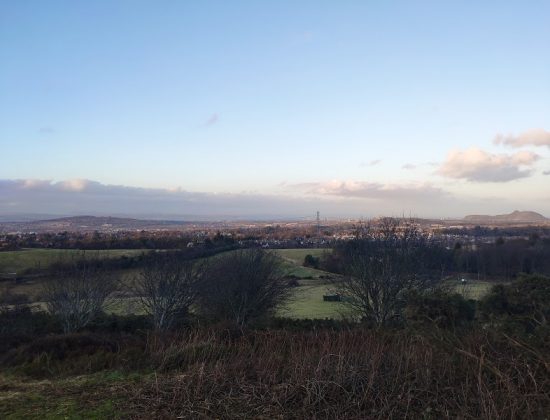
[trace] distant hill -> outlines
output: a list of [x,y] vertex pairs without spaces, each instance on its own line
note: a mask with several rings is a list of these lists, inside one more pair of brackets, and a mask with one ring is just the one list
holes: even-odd
[[499,215],[471,215],[465,216],[463,220],[470,223],[484,223],[488,224],[505,223],[544,223],[550,221],[549,219],[538,213],[531,211],[518,211],[516,210],[509,214]]
[[43,232],[78,231],[82,232],[91,231],[97,231],[138,230],[173,229],[181,228],[190,222],[155,220],[143,220],[130,218],[112,217],[80,216],[43,220],[12,222],[0,222],[0,231]]

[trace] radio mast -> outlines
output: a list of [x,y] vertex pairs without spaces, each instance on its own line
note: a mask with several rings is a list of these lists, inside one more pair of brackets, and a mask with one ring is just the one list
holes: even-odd
[[316,213],[317,232],[317,237],[320,238],[320,213],[318,210]]

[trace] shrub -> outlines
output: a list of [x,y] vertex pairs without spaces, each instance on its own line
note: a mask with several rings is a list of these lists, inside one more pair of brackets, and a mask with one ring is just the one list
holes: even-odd
[[392,325],[399,321],[402,315],[402,299],[405,294],[413,290],[428,290],[436,280],[434,276],[429,275],[427,263],[430,255],[436,248],[414,222],[390,218],[385,218],[376,226],[366,226],[359,230],[355,239],[348,242],[348,258],[345,268],[346,275],[342,280],[335,283],[337,290],[342,296],[349,297],[345,302],[365,320],[378,326]]
[[107,297],[115,290],[115,279],[103,269],[97,268],[94,260],[89,261],[78,261],[68,268],[58,272],[45,286],[45,299],[49,311],[61,321],[65,333],[78,331],[90,323],[102,310]]
[[538,275],[522,275],[519,279],[508,285],[497,285],[481,300],[480,305],[481,312],[484,319],[506,328],[514,328],[526,333],[532,333],[541,328],[547,330],[550,316],[550,278]]
[[452,294],[439,290],[428,292],[423,292],[414,291],[408,294],[406,298],[406,304],[404,312],[405,318],[408,325],[421,325],[436,326],[442,328],[453,328],[466,326],[474,320],[476,310],[475,301],[471,300],[466,300],[462,295],[455,293]]
[[309,254],[305,256],[303,266],[312,268],[317,269],[319,268],[320,260],[321,259],[310,254]]
[[62,328],[57,319],[46,312],[33,310],[31,307],[17,307],[0,311],[0,354],[21,344],[29,342],[37,336],[42,335],[61,332]]
[[200,295],[200,310],[208,317],[220,321],[228,321],[232,323],[238,328],[242,329],[252,321],[273,313],[275,309],[289,298],[291,288],[283,276],[280,259],[277,255],[258,249],[246,249],[223,255],[213,261],[208,270]]
[[195,303],[205,271],[205,265],[183,260],[175,255],[163,255],[159,254],[143,270],[134,281],[134,291],[141,301],[145,310],[151,317],[153,321],[154,328],[158,330],[165,330],[171,328],[173,324],[187,316],[191,305]]

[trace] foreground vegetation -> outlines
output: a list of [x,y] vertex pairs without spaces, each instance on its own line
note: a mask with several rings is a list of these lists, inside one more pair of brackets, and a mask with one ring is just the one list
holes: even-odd
[[232,323],[188,316],[166,331],[153,332],[151,317],[100,315],[77,333],[64,334],[61,319],[41,311],[35,312],[23,307],[4,310],[0,315],[0,417],[7,418],[392,418],[545,418],[550,408],[550,279],[538,276],[526,276],[508,286],[496,286],[478,305],[445,291],[411,296],[404,310],[403,324],[375,329],[374,324],[337,321],[316,321],[262,318],[243,329]]
[[[75,260],[58,266],[51,279],[44,279],[43,306],[31,305],[9,290],[0,303],[0,418],[463,418],[545,418],[550,409],[550,278],[533,274],[517,274],[512,282],[488,286],[484,296],[466,292],[472,282],[461,283],[462,294],[457,293],[457,284],[437,270],[437,248],[413,228],[388,220],[385,230],[367,231],[331,254],[324,251],[240,249],[203,255],[159,251],[145,256],[123,281],[117,277],[111,260]],[[140,310],[125,315],[108,312],[113,302],[139,303]],[[338,267],[332,274],[318,269],[327,262]],[[313,311],[327,319],[303,319]]]
[[[51,249],[30,249],[18,251],[0,252],[0,272],[37,272],[37,266],[45,273],[43,277],[36,277],[32,275],[17,282],[4,282],[4,287],[8,286],[13,295],[24,296],[29,303],[36,304],[43,301],[43,288],[53,275],[46,271],[54,266],[84,258],[98,260],[110,259],[114,262],[123,261],[124,267],[129,265],[134,268],[119,268],[115,265],[116,273],[125,283],[135,275],[138,266],[133,262],[142,259],[150,250],[95,250],[87,251]],[[333,318],[338,319],[349,316],[349,312],[341,302],[324,302],[323,295],[336,293],[334,281],[339,275],[324,270],[304,265],[304,259],[309,255],[319,260],[331,255],[333,249],[304,249],[280,249],[271,251],[281,256],[284,275],[297,281],[292,291],[293,298],[277,311],[279,316],[301,319],[318,319]],[[497,280],[487,281],[471,279],[465,274],[458,274],[446,277],[446,286],[469,299],[480,300],[496,284],[501,283]],[[132,298],[128,298],[122,301],[120,299],[107,307],[106,311],[120,314],[136,313],[143,314],[139,302]],[[465,284],[460,281],[463,276],[470,280]]]
[[26,249],[15,251],[8,251],[0,252],[0,273],[7,273],[14,272],[19,274],[23,274],[34,271],[37,272],[50,268],[54,264],[66,263],[76,259],[88,258],[101,259],[114,259],[128,257],[135,257],[151,251],[147,250],[131,249],[112,249],[84,251],[75,249],[46,249]]
[[334,322],[316,323],[277,321],[268,326],[254,328],[243,333],[218,325],[188,327],[182,330],[157,335],[142,329],[142,319],[109,317],[78,334],[61,335],[44,332],[49,328],[57,328],[47,320],[33,319],[33,326],[42,324],[45,328],[4,353],[0,360],[0,418],[381,418],[544,418],[550,409],[550,362],[547,343],[533,336],[521,333],[472,327],[460,330],[430,326],[380,330]]

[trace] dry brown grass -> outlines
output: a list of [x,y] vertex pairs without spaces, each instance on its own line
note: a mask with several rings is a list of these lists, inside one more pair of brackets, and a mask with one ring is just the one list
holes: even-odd
[[403,332],[383,333],[374,331],[354,330],[339,332],[332,331],[293,333],[283,331],[251,333],[236,339],[221,333],[173,338],[170,342],[153,340],[148,344],[152,359],[160,366],[157,374],[137,387],[129,387],[125,408],[135,418],[159,417],[166,418],[390,418],[545,418],[550,411],[550,372],[549,357],[514,339],[477,332],[459,339],[451,336],[430,337]]
[[45,415],[81,415],[90,412],[125,418],[314,418],[318,419],[413,418],[483,418],[487,419],[548,418],[550,411],[550,348],[542,339],[530,343],[517,337],[478,328],[457,334],[435,328],[423,331],[401,330],[372,330],[360,328],[324,329],[293,331],[278,329],[240,333],[218,327],[209,327],[177,333],[123,335],[107,333],[44,336],[17,348],[2,358],[6,374],[0,382],[0,413],[49,418]]

